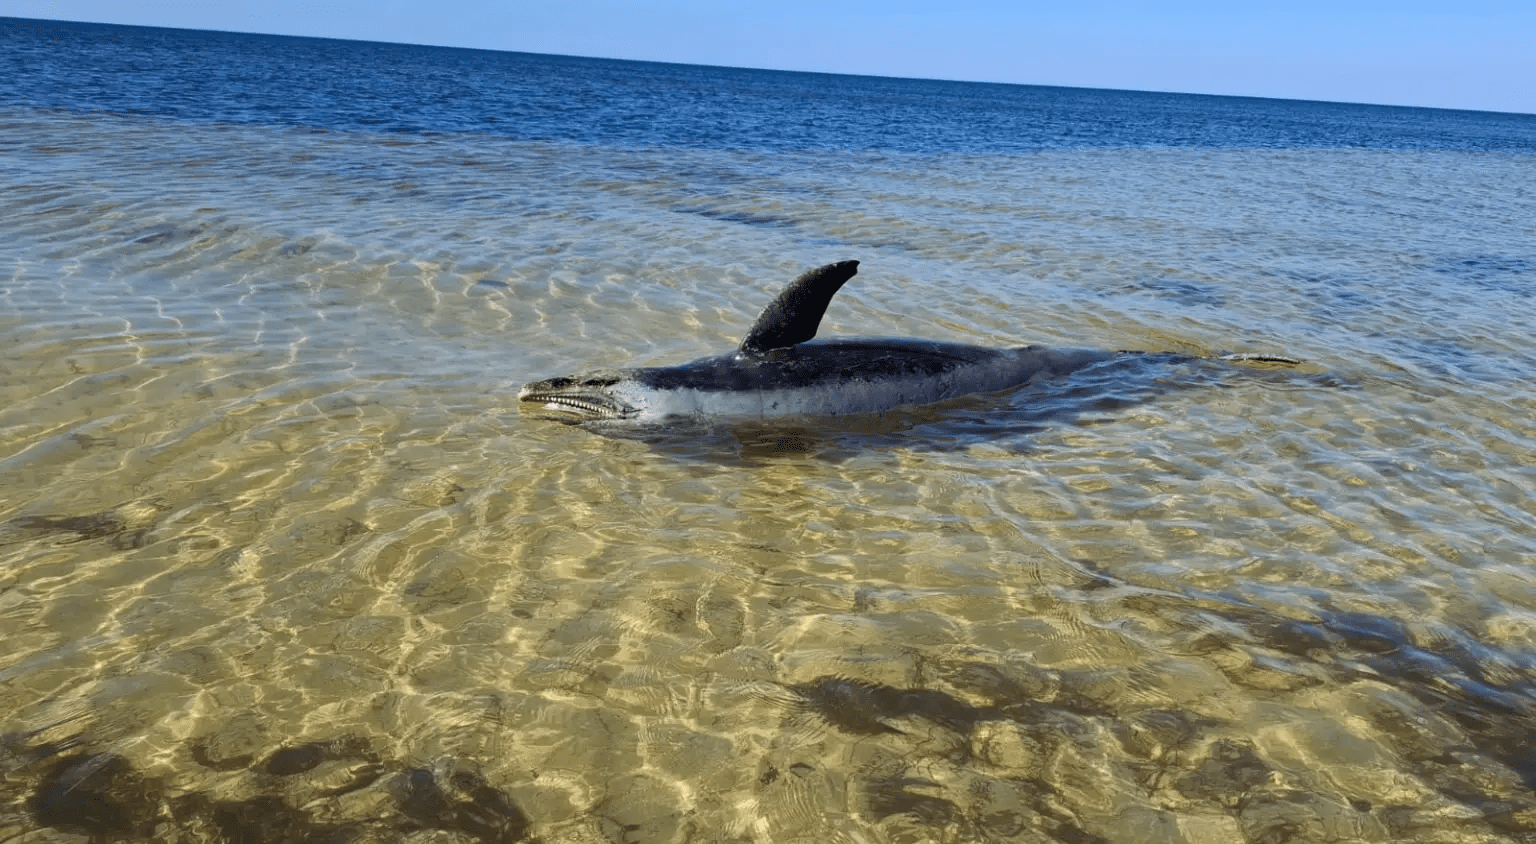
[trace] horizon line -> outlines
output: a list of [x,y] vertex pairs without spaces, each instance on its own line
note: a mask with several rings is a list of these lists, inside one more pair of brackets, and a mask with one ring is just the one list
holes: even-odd
[[897,76],[887,74],[710,64],[674,60],[539,52],[502,48],[472,47],[404,41],[390,41],[332,36],[166,26],[65,19],[12,17],[0,15],[0,19],[49,24],[73,24],[259,37],[289,38],[436,49],[462,50],[493,53],[506,53],[582,60],[628,62],[775,73],[795,73],[893,80],[1063,89],[1171,96],[1209,97],[1397,109],[1416,109],[1524,117],[1536,117],[1536,113],[1449,106],[1431,106],[1249,94],[1108,87],[979,79]]

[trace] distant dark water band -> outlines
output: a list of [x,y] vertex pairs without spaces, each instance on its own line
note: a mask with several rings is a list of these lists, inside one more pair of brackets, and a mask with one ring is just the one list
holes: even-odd
[[1536,153],[1536,116],[1317,102],[817,74],[582,58],[364,42],[0,18],[0,105],[152,116],[182,121],[317,126],[336,130],[399,133],[478,133],[517,139],[611,146],[765,150],[881,150],[918,153],[1005,153],[1084,148],[1341,148]]

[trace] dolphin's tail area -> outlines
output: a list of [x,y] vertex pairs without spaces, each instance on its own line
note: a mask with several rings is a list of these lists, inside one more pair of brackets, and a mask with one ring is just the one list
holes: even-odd
[[1289,366],[1299,366],[1306,362],[1301,359],[1282,355],[1262,353],[1231,353],[1218,355],[1211,357],[1181,353],[1162,353],[1143,350],[1122,349],[1115,353],[1119,355],[1161,356],[1171,359],[1190,359],[1213,360],[1241,363],[1270,363]]
[[1260,353],[1233,353],[1218,356],[1218,360],[1233,362],[1249,362],[1272,363],[1294,366],[1300,365],[1305,362],[1300,359],[1286,356]]

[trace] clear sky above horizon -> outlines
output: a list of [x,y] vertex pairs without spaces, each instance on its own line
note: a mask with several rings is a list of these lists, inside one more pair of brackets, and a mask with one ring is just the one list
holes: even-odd
[[432,0],[271,0],[215,3],[177,0],[0,0],[1,16],[315,36],[571,55],[875,75],[1290,98],[1536,113],[1536,4],[1526,0],[1304,0],[1267,4],[1176,0],[1155,4],[1126,0],[913,2],[909,0],[667,0]]

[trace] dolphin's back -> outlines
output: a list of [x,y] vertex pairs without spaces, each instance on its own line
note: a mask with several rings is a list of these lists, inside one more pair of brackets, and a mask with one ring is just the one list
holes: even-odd
[[635,381],[652,392],[644,399],[653,414],[719,416],[836,415],[885,411],[898,406],[930,403],[966,394],[1006,389],[1067,372],[1107,356],[1104,352],[1085,351],[1080,355],[1038,347],[994,348],[916,339],[849,338],[798,344],[752,355],[734,354],[704,358],[678,366],[632,370]]
[[735,391],[745,389],[822,389],[847,382],[880,381],[908,377],[938,378],[966,367],[1004,360],[1013,350],[913,339],[850,338],[827,340],[779,348],[752,355],[735,354],[707,357],[680,365],[638,370],[644,383],[659,389],[689,388],[710,391]]

